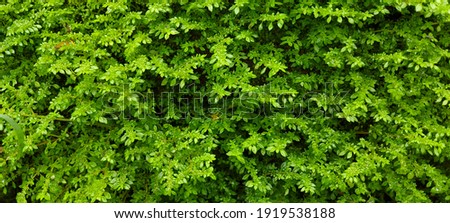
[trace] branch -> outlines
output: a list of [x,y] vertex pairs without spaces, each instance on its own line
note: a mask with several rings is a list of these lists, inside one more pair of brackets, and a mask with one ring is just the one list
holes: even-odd
[[[50,118],[47,116],[39,115],[35,114],[31,115],[25,114],[19,114],[26,117],[44,118]],[[72,122],[72,120],[65,118],[52,118],[53,120],[58,121],[68,122]]]

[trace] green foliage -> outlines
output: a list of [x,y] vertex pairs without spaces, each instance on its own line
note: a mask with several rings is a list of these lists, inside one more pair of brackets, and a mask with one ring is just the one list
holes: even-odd
[[16,135],[0,122],[2,147],[0,154],[0,201],[18,202],[450,202],[450,111],[449,20],[450,6],[447,1],[403,1],[395,0],[371,1],[299,1],[285,0],[260,2],[247,0],[145,1],[118,0],[114,1],[27,1],[9,0],[0,7],[0,113],[11,116],[27,131],[23,147],[18,147]]
[[[9,116],[0,114],[0,118],[3,119],[9,123],[13,128],[17,136],[17,138],[19,149],[23,147],[24,145],[25,136],[24,132],[20,126],[12,119]],[[3,129],[3,126],[0,128]]]

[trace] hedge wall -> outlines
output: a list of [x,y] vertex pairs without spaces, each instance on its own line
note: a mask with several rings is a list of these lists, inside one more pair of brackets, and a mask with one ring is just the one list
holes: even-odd
[[450,103],[450,52],[450,6],[447,0],[359,0],[305,1],[283,0],[257,1],[245,0],[149,1],[9,0],[0,6],[0,113],[12,117],[26,131],[25,146],[20,147],[11,125],[0,119],[0,201],[7,202],[450,202]]

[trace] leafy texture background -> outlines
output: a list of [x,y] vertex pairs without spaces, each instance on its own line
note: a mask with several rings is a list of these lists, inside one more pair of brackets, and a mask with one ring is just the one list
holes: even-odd
[[449,83],[450,6],[447,1],[403,1],[395,0],[367,1],[258,1],[241,0],[175,1],[168,3],[152,1],[27,1],[9,0],[0,6],[0,113],[13,117],[26,132],[25,147],[18,147],[14,131],[1,119],[0,126],[3,151],[0,155],[0,201],[9,202],[450,202]]

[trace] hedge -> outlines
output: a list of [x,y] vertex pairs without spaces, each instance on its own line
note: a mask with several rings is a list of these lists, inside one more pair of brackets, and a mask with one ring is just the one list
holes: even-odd
[[0,113],[14,119],[25,131],[25,147],[21,147],[16,134],[7,122],[0,120],[0,201],[7,202],[450,202],[450,103],[450,31],[450,6],[446,0],[382,0],[378,1],[338,0],[281,0],[259,1],[243,0],[229,1],[219,0],[173,1],[10,0],[0,5]]

